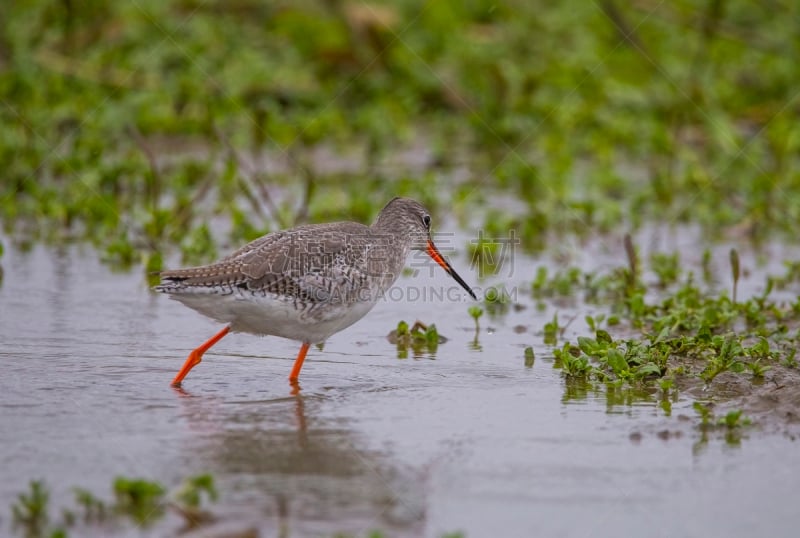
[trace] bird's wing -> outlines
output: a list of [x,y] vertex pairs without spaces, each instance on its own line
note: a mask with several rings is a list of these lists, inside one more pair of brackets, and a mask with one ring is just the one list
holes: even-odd
[[308,225],[285,231],[275,232],[257,239],[216,263],[205,266],[161,272],[162,288],[177,285],[183,288],[192,287],[236,286],[251,290],[290,296],[310,302],[325,302],[346,300],[345,295],[363,285],[367,275],[367,255],[363,246],[369,233],[369,227],[354,223],[321,225]]

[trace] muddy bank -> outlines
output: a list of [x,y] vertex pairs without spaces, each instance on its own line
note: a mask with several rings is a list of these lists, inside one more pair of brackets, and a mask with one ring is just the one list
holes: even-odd
[[708,386],[699,378],[687,375],[676,380],[676,384],[683,395],[687,395],[698,401],[707,402],[709,407],[716,416],[723,416],[730,410],[739,409],[752,420],[755,426],[767,433],[784,433],[794,436],[800,435],[800,372],[796,369],[777,364],[767,371],[761,380],[745,374],[722,373]]

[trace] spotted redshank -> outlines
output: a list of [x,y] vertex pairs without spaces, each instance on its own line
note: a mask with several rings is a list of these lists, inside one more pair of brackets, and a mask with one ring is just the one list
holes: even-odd
[[371,226],[350,222],[304,225],[260,237],[223,259],[210,265],[165,271],[160,274],[161,284],[154,289],[227,326],[191,353],[172,382],[172,386],[179,386],[189,371],[200,362],[204,353],[231,331],[288,338],[303,343],[288,378],[295,385],[310,344],[323,342],[332,335],[348,327],[366,315],[397,279],[411,250],[423,250],[475,299],[475,294],[439,252],[431,238],[431,216],[419,202],[406,198],[394,198],[382,210]]

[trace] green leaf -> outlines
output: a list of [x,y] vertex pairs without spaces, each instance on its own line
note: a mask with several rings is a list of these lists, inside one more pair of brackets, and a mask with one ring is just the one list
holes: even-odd
[[661,376],[661,370],[657,364],[653,363],[646,363],[641,366],[636,370],[636,374],[641,377],[651,376],[649,375]]
[[409,328],[408,323],[404,321],[399,321],[397,327],[397,337],[406,336],[409,334]]
[[628,364],[621,352],[615,348],[609,348],[607,353],[606,360],[608,364],[614,372],[614,373],[618,375],[625,372],[629,370]]
[[669,336],[670,332],[670,328],[665,326],[660,332],[656,338],[657,339],[653,340],[652,344],[657,344],[663,341]]
[[425,337],[426,341],[429,346],[434,346],[438,345],[439,341],[439,337],[437,329],[434,323],[428,326],[428,327],[425,333]]
[[739,361],[735,361],[730,365],[729,370],[732,372],[736,373],[740,373],[744,371],[746,367],[745,364]]
[[610,335],[606,330],[598,329],[596,332],[596,339],[598,343],[607,344],[612,344],[613,340]]
[[578,346],[583,353],[590,356],[594,356],[599,346],[595,340],[588,337],[582,336],[578,336]]
[[529,346],[524,349],[525,366],[529,368],[533,366],[535,358],[534,351],[532,347]]

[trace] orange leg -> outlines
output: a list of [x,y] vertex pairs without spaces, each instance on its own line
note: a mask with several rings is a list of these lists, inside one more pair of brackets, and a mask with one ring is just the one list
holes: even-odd
[[296,359],[292,370],[289,377],[289,380],[296,383],[305,358],[310,345],[309,343],[303,343],[301,347],[298,355]]
[[203,354],[220,340],[230,331],[230,327],[227,326],[199,347],[192,351],[189,355],[183,366],[173,380],[171,384],[174,387],[179,387],[183,379],[193,367],[201,362]]

